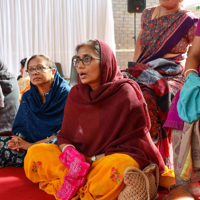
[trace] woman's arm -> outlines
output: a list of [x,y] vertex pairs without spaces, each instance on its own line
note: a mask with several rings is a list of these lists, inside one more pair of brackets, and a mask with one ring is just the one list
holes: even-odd
[[198,71],[198,68],[200,64],[200,38],[199,36],[195,36],[193,42],[192,47],[190,48],[186,62],[185,69],[185,76],[186,78],[188,74],[192,72]]
[[47,143],[52,139],[57,138],[55,137],[57,136],[54,135],[50,136],[42,140],[38,141],[34,143],[32,143],[32,145],[37,144],[43,143]]
[[[99,160],[105,156],[105,154],[98,154],[100,155],[95,155],[91,157],[84,156],[86,157],[86,162],[90,163],[91,165],[94,161]],[[95,158],[95,160],[92,159]]]
[[51,136],[46,138],[42,140],[38,141],[34,143],[30,143],[28,142],[23,138],[18,136],[14,136],[11,140],[8,141],[8,147],[13,150],[19,151],[21,149],[28,150],[28,148],[36,144],[45,143],[49,142],[52,139],[57,137],[54,135]]
[[140,40],[141,36],[141,30],[139,34],[140,35],[138,35],[135,47],[135,51],[134,54],[133,61],[136,62],[140,54],[141,50]]
[[[85,156],[86,160],[86,162],[90,163],[91,165],[93,161],[92,158],[93,157],[95,157],[95,160],[98,160],[104,157],[105,155],[106,154],[95,155],[91,157],[89,157],[83,154]],[[59,145],[60,150],[61,150],[63,153],[65,149],[70,146],[75,148],[73,145],[69,144],[63,144]]]

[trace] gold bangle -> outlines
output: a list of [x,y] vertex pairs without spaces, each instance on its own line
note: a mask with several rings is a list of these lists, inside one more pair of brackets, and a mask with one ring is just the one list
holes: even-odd
[[74,145],[70,144],[65,145],[62,149],[62,152],[64,152],[64,150],[68,147],[72,147],[76,149]]
[[184,74],[185,79],[186,78],[186,74],[187,72],[192,71],[199,75],[198,71],[195,69],[189,69],[185,71]]

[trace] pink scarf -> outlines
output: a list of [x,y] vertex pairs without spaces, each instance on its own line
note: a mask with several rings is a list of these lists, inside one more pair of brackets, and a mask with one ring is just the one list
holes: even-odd
[[69,147],[65,149],[65,151],[61,154],[60,154],[59,158],[61,161],[69,170],[68,174],[65,176],[63,185],[61,187],[58,191],[56,195],[59,198],[63,200],[68,200],[72,198],[85,183],[86,181],[86,177],[90,167],[90,164],[86,162],[85,157],[81,154],[74,148],[73,147]]

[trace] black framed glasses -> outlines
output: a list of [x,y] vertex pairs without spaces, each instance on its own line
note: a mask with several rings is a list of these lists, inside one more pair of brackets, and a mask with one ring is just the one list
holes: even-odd
[[92,59],[95,59],[100,60],[100,58],[92,56],[86,56],[81,59],[81,58],[74,56],[72,60],[73,66],[76,67],[77,67],[81,60],[84,66],[85,65],[89,65],[91,63]]
[[42,65],[38,65],[37,67],[33,68],[32,67],[27,70],[26,69],[27,74],[31,75],[35,72],[44,72],[44,70],[51,69],[53,68],[51,67],[45,67]]

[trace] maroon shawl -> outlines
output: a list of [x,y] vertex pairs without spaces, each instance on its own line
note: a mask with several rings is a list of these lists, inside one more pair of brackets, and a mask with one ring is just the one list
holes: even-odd
[[128,79],[123,79],[123,76],[118,68],[114,54],[108,45],[104,41],[99,41],[101,50],[101,62],[100,66],[101,70],[101,86],[93,92],[88,85],[83,85],[80,82],[71,89],[66,104],[64,117],[61,129],[58,135],[58,144],[73,144],[77,150],[87,156],[91,156],[104,153],[107,155],[114,153],[123,153],[132,156],[139,164],[141,168],[142,168],[152,162],[156,163],[159,166],[160,170],[164,170],[164,163],[159,152],[153,143],[149,134],[150,124],[149,117],[144,99],[138,84],[132,80]]

